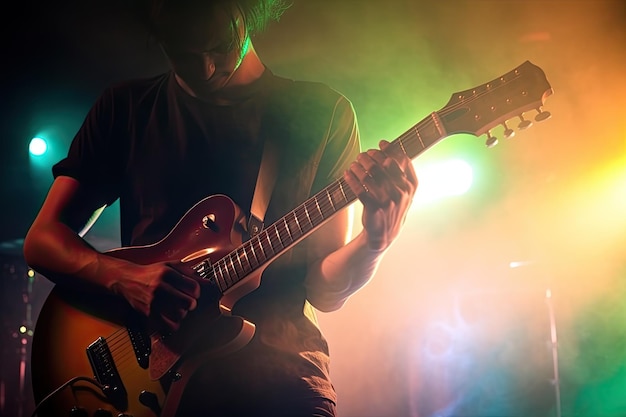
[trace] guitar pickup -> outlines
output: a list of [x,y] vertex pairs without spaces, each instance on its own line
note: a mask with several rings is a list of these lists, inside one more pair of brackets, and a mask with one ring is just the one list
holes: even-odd
[[149,365],[149,358],[151,351],[151,341],[149,335],[144,330],[146,326],[143,320],[136,315],[131,315],[128,321],[127,329],[128,335],[132,345],[138,365],[143,369],[148,369]]
[[124,386],[107,343],[103,337],[100,337],[90,344],[86,350],[87,355],[93,371],[95,379],[102,385],[102,391],[113,406],[119,410],[126,410],[128,406],[127,392]]

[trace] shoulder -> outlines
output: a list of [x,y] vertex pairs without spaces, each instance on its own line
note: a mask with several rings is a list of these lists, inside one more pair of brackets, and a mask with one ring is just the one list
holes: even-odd
[[91,115],[106,120],[116,120],[120,121],[129,114],[146,109],[150,109],[159,97],[167,97],[170,75],[165,73],[149,77],[124,80],[111,83],[102,90],[91,109]]
[[310,122],[312,118],[320,120],[320,122],[327,121],[331,118],[340,114],[355,117],[352,103],[344,94],[324,83],[315,81],[297,80],[271,74],[272,96],[273,103],[281,111],[291,114]]
[[273,74],[271,74],[273,85],[283,93],[287,94],[288,98],[297,100],[306,103],[333,104],[339,101],[350,102],[344,94],[324,83],[315,81],[297,80]]
[[119,99],[129,97],[141,98],[147,95],[154,94],[160,91],[165,91],[168,87],[170,77],[170,73],[163,73],[154,76],[142,78],[138,78],[120,81],[112,83],[105,89],[102,95],[104,96],[108,96],[114,99]]

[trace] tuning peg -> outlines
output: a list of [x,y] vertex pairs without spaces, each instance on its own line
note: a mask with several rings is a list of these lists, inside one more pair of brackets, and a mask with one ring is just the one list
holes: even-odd
[[491,148],[498,144],[498,140],[497,137],[493,136],[489,130],[487,133],[486,147]]
[[535,117],[535,121],[540,122],[548,119],[551,117],[551,113],[547,111],[542,111],[541,108],[538,108],[536,109],[538,113]]
[[529,128],[531,125],[532,127],[532,122],[524,119],[523,114],[521,114],[518,116],[520,119],[520,124],[519,122],[518,127],[521,131],[522,130]]
[[503,127],[505,128],[504,133],[505,140],[511,138],[515,136],[515,132],[513,129],[509,128],[506,122],[507,121],[503,122]]

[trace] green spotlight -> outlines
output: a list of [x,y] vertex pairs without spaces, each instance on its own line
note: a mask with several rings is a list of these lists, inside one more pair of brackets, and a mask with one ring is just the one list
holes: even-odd
[[36,156],[40,156],[44,154],[47,150],[47,144],[45,140],[39,137],[36,137],[30,140],[29,149],[30,154]]
[[416,196],[416,200],[425,202],[439,199],[450,196],[461,195],[467,192],[471,186],[473,181],[473,171],[471,166],[463,160],[455,159],[433,164],[417,170],[419,184]]

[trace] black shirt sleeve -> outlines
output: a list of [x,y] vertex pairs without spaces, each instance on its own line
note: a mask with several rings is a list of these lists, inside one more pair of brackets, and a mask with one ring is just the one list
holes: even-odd
[[67,156],[52,167],[52,171],[54,178],[61,176],[70,176],[88,187],[108,205],[112,204],[119,196],[118,186],[123,163],[120,159],[121,155],[115,143],[116,139],[120,139],[116,129],[116,124],[120,121],[114,114],[114,102],[112,90],[107,88],[101,95],[89,111],[74,138],[69,149]]

